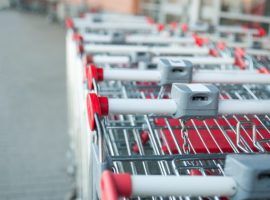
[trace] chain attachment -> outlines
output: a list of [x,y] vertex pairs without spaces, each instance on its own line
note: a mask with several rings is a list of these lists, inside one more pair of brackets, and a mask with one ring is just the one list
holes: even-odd
[[186,120],[180,120],[181,124],[181,136],[183,140],[183,146],[182,144],[183,151],[185,154],[189,154],[191,150],[191,149],[188,139],[188,131],[186,125]]

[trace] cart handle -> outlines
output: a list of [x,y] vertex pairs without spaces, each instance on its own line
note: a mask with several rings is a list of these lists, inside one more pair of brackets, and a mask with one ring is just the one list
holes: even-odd
[[[94,130],[96,125],[95,122],[95,115],[102,116],[106,116],[109,114],[137,114],[142,115],[151,114],[171,116],[175,118],[192,118],[197,117],[204,118],[215,117],[220,114],[226,115],[229,114],[270,114],[270,100],[218,100],[218,93],[196,93],[186,96],[182,96],[176,89],[175,94],[172,94],[172,99],[126,99],[108,98],[103,96],[99,96],[94,93],[89,93],[87,96],[87,110],[90,130]],[[186,86],[183,83],[183,88]]]
[[172,44],[194,44],[196,40],[192,37],[188,36],[189,37],[170,37],[159,35],[152,35],[138,34],[124,35],[122,36],[122,40],[118,41],[116,41],[113,35],[109,34],[105,35],[95,34],[91,34],[87,33],[83,34],[74,33],[73,38],[73,39],[79,41],[77,40],[87,43],[95,43],[110,44],[116,42],[122,42],[126,44],[135,44],[133,43],[142,44],[167,44],[165,45]]
[[84,45],[86,53],[101,53],[120,54],[118,53],[124,54],[128,54],[138,52],[146,52],[151,53],[155,55],[165,54],[166,55],[170,54],[173,55],[187,55],[191,54],[198,55],[208,55],[209,53],[209,48],[207,47],[202,47],[194,46],[190,47],[178,46],[155,46],[133,45],[127,45],[107,44],[86,44]]
[[[174,74],[178,77],[173,79],[175,83],[211,83],[234,84],[270,84],[270,76],[266,69],[260,68],[257,73],[255,70],[251,72],[249,71],[237,71],[223,70],[219,71],[209,70],[201,70],[193,71],[190,69],[183,67],[182,69],[182,75],[179,71],[175,70]],[[104,80],[111,81],[109,80],[118,81],[135,81],[152,82],[156,82],[162,85],[166,84],[170,84],[173,82],[170,80],[171,76],[166,76],[168,72],[166,71],[163,72],[160,68],[156,70],[148,70],[126,69],[104,69],[100,67],[97,67],[93,64],[91,64],[86,67],[87,72],[88,89],[91,90],[93,89],[93,80],[100,82]],[[167,68],[173,70],[173,67],[168,66]]]
[[103,22],[99,23],[93,22],[88,22],[84,19],[82,19],[76,18],[72,23],[72,28],[76,27],[75,28],[80,30],[81,33],[87,29],[94,30],[114,30],[118,29],[128,31],[158,31],[162,28],[159,27],[162,25],[158,24],[150,24],[138,22],[133,23],[125,22],[119,23]]
[[270,74],[270,70],[268,68],[264,67],[260,67],[258,70],[259,73],[266,74]]
[[260,37],[262,37],[266,36],[267,33],[265,29],[261,27],[258,27],[257,30],[258,33],[254,36]]
[[102,200],[118,200],[119,197],[124,197],[128,198],[132,196],[140,196],[144,197],[151,196],[215,196],[233,196],[236,192],[237,186],[235,181],[232,177],[216,176],[174,176],[170,176],[152,175],[148,176],[142,175],[131,175],[126,173],[120,174],[115,174],[110,171],[104,171],[102,175],[101,182],[101,192]]
[[108,115],[108,98],[106,97],[99,97],[95,94],[93,93],[89,93],[87,96],[86,102],[86,106],[88,115],[88,120],[89,126],[91,130],[94,130],[96,126],[94,117],[95,115],[102,116]]
[[102,175],[100,184],[101,192],[101,200],[118,200],[119,197],[130,197],[132,192],[131,183],[131,178],[130,174],[125,173],[119,174],[114,174],[110,171],[107,170],[102,173]]
[[67,19],[66,17],[65,24],[67,29],[74,29],[74,20],[73,22],[72,18],[68,17]]

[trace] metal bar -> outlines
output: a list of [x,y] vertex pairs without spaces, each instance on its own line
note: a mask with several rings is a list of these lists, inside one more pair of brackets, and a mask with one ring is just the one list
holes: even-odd
[[[140,175],[135,176],[131,176],[132,182],[132,192],[134,196],[153,196],[151,195],[160,196],[170,196],[168,195],[177,196],[212,196],[216,195],[221,196],[231,196],[235,194],[237,189],[236,183],[233,178],[228,177],[214,176],[162,176],[155,175],[147,176],[138,176]],[[194,188],[198,188],[195,191]]]

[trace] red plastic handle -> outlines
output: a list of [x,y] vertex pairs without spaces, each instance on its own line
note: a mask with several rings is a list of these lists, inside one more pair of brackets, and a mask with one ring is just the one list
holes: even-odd
[[262,67],[258,69],[258,72],[264,74],[270,74],[270,70],[265,67]]
[[79,43],[77,46],[77,53],[82,54],[84,53],[84,48],[83,44]]
[[132,192],[132,185],[131,178],[130,174],[125,173],[119,174],[113,174],[110,170],[109,172],[108,170],[103,172],[101,180],[101,200],[118,200],[119,197],[125,197],[129,198],[131,196]]
[[73,40],[77,42],[83,42],[83,38],[81,34],[77,33],[74,33],[72,37]]
[[188,25],[184,23],[184,24],[181,25],[182,32],[186,33],[189,29]]
[[151,25],[155,24],[155,20],[154,19],[150,17],[146,17],[146,22]]
[[83,82],[86,82],[88,78],[89,75],[88,74],[89,67],[88,66],[93,63],[93,56],[89,54],[87,54],[83,56],[83,60],[84,72]]
[[72,19],[70,18],[66,18],[65,22],[66,28],[71,29],[75,28],[74,27],[74,23]]
[[[140,138],[143,146],[144,145],[149,141],[149,133],[145,131],[144,131],[140,134]],[[135,143],[132,148],[133,152],[138,153],[139,153],[139,148],[137,143]]]
[[209,55],[213,56],[214,57],[218,57],[219,55],[219,53],[217,49],[212,49],[214,48],[210,49],[209,50]]
[[88,64],[87,77],[88,83],[88,87],[90,90],[93,89],[93,79],[95,79],[97,81],[102,81],[103,79],[103,69],[101,68],[99,68],[92,64],[90,64],[89,66]]
[[258,37],[263,37],[267,34],[264,28],[260,27],[258,28],[257,29],[258,33],[257,34]]
[[179,24],[176,22],[174,21],[170,23],[170,25],[171,29],[176,30],[177,30]]
[[246,64],[244,60],[245,50],[241,48],[235,48],[235,63],[233,63],[241,69],[245,69],[246,68]]
[[108,115],[108,109],[109,111],[108,102],[108,98],[103,96],[98,96],[97,94],[93,93],[89,93],[87,96],[87,101],[86,99],[88,118],[89,126],[91,130],[94,130],[96,126],[94,116],[96,113],[99,117],[100,116]]
[[165,25],[160,23],[159,23],[155,26],[157,26],[157,30],[160,32],[164,30],[165,29]]
[[88,65],[93,63],[94,62],[93,57],[92,55],[88,54],[86,54],[83,58],[83,62],[84,66],[88,67]]
[[196,34],[194,34],[193,37],[195,41],[196,44],[200,47],[201,47],[209,42],[209,39],[208,38],[204,38],[199,36]]
[[217,42],[216,45],[217,48],[221,50],[224,50],[226,47],[226,43],[224,42]]
[[246,53],[244,49],[242,48],[237,47],[236,49],[235,47],[235,54],[236,56],[240,56],[243,57]]
[[244,57],[239,56],[235,56],[235,63],[233,63],[241,69],[245,69],[246,68],[246,64],[243,58]]

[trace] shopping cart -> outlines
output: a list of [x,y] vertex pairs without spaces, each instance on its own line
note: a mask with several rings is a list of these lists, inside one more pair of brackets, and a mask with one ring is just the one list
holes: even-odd
[[157,32],[162,31],[165,27],[161,24],[151,23],[147,23],[139,21],[132,22],[128,22],[125,20],[112,21],[106,22],[108,21],[102,22],[93,22],[93,21],[82,18],[70,19],[70,18],[66,20],[66,25],[67,27],[72,29],[81,33],[93,32],[108,31],[123,31],[132,33],[135,32],[144,32],[142,33]]
[[[235,86],[229,85],[222,85],[221,97],[225,99],[240,99],[228,103],[220,112],[225,112],[226,115],[213,119],[207,119],[201,120],[195,119],[183,120],[168,118],[164,118],[164,116],[154,116],[153,113],[158,114],[168,114],[175,115],[176,109],[169,99],[156,100],[160,92],[158,87],[154,90],[155,85],[143,85],[143,89],[139,84],[135,87],[131,84],[117,83],[123,88],[116,91],[117,84],[110,87],[114,89],[113,93],[108,91],[106,85],[101,86],[104,90],[98,91],[109,96],[121,98],[122,99],[108,99],[91,94],[88,99],[88,108],[90,112],[89,123],[92,130],[96,127],[98,137],[103,132],[106,142],[98,141],[105,146],[97,149],[104,153],[99,154],[100,158],[104,163],[114,161],[111,166],[118,173],[128,172],[134,174],[140,174],[151,175],[148,168],[152,169],[152,165],[147,163],[161,162],[159,171],[154,171],[153,174],[167,175],[211,175],[211,179],[213,175],[222,175],[225,156],[232,153],[241,154],[264,153],[269,151],[269,119],[267,115],[249,115],[254,113],[263,114],[270,112],[265,109],[269,104],[269,100],[263,101],[246,100],[255,98],[258,91],[265,99],[269,98],[269,92],[266,86],[242,85]],[[103,195],[113,195],[110,191],[121,192],[117,195],[129,197],[131,194],[131,188],[123,191],[117,187],[124,188],[125,185],[131,184],[131,180],[130,175],[124,175],[124,180],[113,175],[109,172],[105,172],[102,179],[102,184],[105,185],[109,184],[109,189],[104,185]],[[165,181],[152,187],[165,187],[164,192],[155,191],[155,189],[143,189],[139,192],[132,186],[135,191],[132,195],[153,195],[158,196],[175,195],[195,195],[209,196],[214,195],[210,191],[205,193],[192,193],[188,189],[184,188],[185,193],[166,188],[166,178],[163,177]],[[193,160],[191,165],[182,169],[183,173],[166,171],[166,167],[171,169],[171,162],[176,162],[178,155],[189,155],[188,161]],[[155,182],[155,178],[162,180],[162,177],[139,177],[139,180],[144,182],[153,181]],[[236,193],[232,188],[237,186],[234,186],[229,184],[232,190],[226,194],[221,191],[214,194],[218,196],[226,195],[230,196]],[[180,187],[182,182],[187,180],[169,177],[168,180],[173,182],[173,178]],[[193,96],[194,100],[202,102],[205,97],[200,91],[200,96]],[[216,186],[219,187],[217,182],[221,183],[220,190],[224,189],[225,178],[215,182]],[[205,166],[192,166],[196,162],[202,163],[206,162]],[[195,180],[190,184],[205,184],[199,180]],[[146,98],[154,98],[153,103],[149,99],[141,101],[137,99]],[[227,116],[229,114],[246,114],[247,111],[248,115],[241,116],[237,115]],[[103,115],[108,115],[103,122],[99,118]],[[211,187],[211,180],[206,180],[206,184]],[[147,165],[147,171],[140,170]],[[214,162],[210,167],[206,164],[210,162]],[[191,157],[199,154],[199,158]],[[211,158],[205,158],[209,153]],[[149,186],[139,186],[139,188],[144,188]],[[105,149],[110,152],[104,154]],[[113,160],[117,156],[120,160]],[[110,185],[110,180],[115,183]],[[244,198],[237,196],[235,199]],[[265,96],[261,92],[265,90]],[[170,158],[166,155],[173,155]],[[207,110],[208,115],[211,110]],[[199,116],[199,112],[194,115]],[[169,97],[168,93],[164,96]]]
[[[91,62],[99,64],[126,64],[133,62],[141,61],[144,63],[149,62],[147,63],[156,62],[160,59],[161,55],[168,57],[168,55],[183,59],[189,59],[193,64],[210,65],[218,65],[223,68],[229,65],[234,67],[236,66],[241,69],[252,68],[248,70],[254,70],[254,57],[265,58],[269,58],[270,54],[269,50],[257,49],[248,49],[244,50],[238,47],[234,49],[229,48],[221,42],[215,43],[215,44],[207,42],[206,44],[199,39],[203,39],[197,36],[191,37],[172,37],[157,35],[133,34],[135,35],[116,34],[114,32],[111,34],[102,35],[92,34],[84,34],[74,33],[73,38],[78,44],[78,52],[84,53],[86,57],[90,57]],[[148,44],[156,45],[154,46],[144,46]],[[264,66],[258,66],[258,68],[267,68]],[[183,55],[188,55],[188,57],[183,57]],[[167,47],[163,45],[167,43]]]
[[[209,41],[199,46],[196,42],[183,45],[161,46],[158,41],[163,37],[154,30],[147,32],[160,38],[150,45],[138,40],[145,30],[141,30],[135,33],[131,28],[121,32],[134,34],[137,45],[115,43],[112,39],[113,28],[102,27],[107,41],[91,42],[89,38],[101,30],[94,27],[91,31],[89,24],[85,19],[81,19],[83,25],[77,31],[82,37],[74,41],[73,31],[68,32],[69,74],[70,80],[73,111],[76,132],[73,136],[75,143],[78,172],[77,177],[79,183],[78,192],[82,199],[105,199],[115,200],[119,198],[152,199],[246,199],[269,198],[269,158],[268,153],[270,149],[269,86],[268,72],[269,60],[267,51],[259,50],[252,54],[239,48],[235,49]],[[194,64],[192,66],[187,60],[170,68],[159,66],[160,59],[189,60]],[[218,57],[209,54],[211,49],[217,49]],[[194,82],[215,83],[215,85],[189,84]],[[143,63],[151,68],[140,68],[139,63]],[[169,71],[178,74],[173,79]],[[92,33],[85,33],[86,28]]]
[[[193,118],[186,120],[156,115],[154,113],[162,114],[175,113],[174,106],[169,103],[170,99],[145,99],[145,92],[131,90],[127,85],[121,84],[123,95],[115,93],[107,96],[121,96],[121,99],[107,99],[108,105],[106,105],[106,98],[90,94],[88,98],[88,110],[93,114],[89,122],[95,136],[97,146],[93,145],[93,151],[97,154],[92,158],[98,158],[92,164],[100,163],[112,170],[117,174],[127,172],[134,175],[135,179],[137,174],[144,175],[139,183],[133,183],[133,175],[132,179],[132,195],[137,196],[203,196],[230,196],[235,194],[236,186],[231,181],[226,188],[226,178],[221,179],[213,184],[221,189],[217,192],[211,185],[211,176],[223,175],[224,160],[228,154],[246,154],[253,158],[250,154],[265,153],[269,151],[269,116],[262,113],[267,113],[264,106],[260,107],[259,100],[243,100],[256,98],[257,91],[264,98],[269,99],[269,92],[260,87],[242,86],[224,86],[221,95],[224,99],[240,99],[232,102],[240,104],[234,106],[230,102],[223,111],[227,114],[215,118],[201,119]],[[185,175],[209,175],[210,179],[205,182],[195,179],[190,186],[194,193],[185,188],[184,192],[175,188],[173,182],[182,188],[181,184],[186,184],[189,180],[168,177],[168,183],[165,178],[170,175],[180,176]],[[111,183],[108,179],[114,180],[111,172],[105,172],[102,179],[104,186],[103,195],[111,195],[112,190],[121,191],[118,187],[125,187],[128,183],[123,180],[113,184],[114,189],[106,187]],[[243,115],[246,111],[239,107],[247,102],[254,102],[253,107],[250,103],[247,109],[258,106],[250,110],[249,115]],[[206,184],[208,193],[199,192],[191,186],[196,184],[201,187]],[[99,165],[93,167],[95,175],[94,180],[99,180],[102,168],[98,170]],[[131,196],[130,191],[117,194],[126,197]],[[147,98],[155,98],[156,92],[149,93]],[[149,175],[162,175],[164,179],[160,176],[153,178]],[[94,184],[97,191],[99,191],[99,184]],[[269,105],[269,101],[265,100],[265,105]],[[261,115],[250,115],[258,112]],[[164,187],[164,191],[156,188]],[[242,115],[236,115],[232,113],[241,113]],[[141,191],[137,193],[136,188]],[[230,115],[226,113],[232,111]],[[218,182],[222,185],[218,187]],[[231,188],[224,193],[226,189]]]
[[248,71],[224,70],[193,70],[193,64],[188,60],[166,58],[162,58],[157,65],[157,69],[151,70],[119,68],[109,68],[109,69],[98,67],[92,64],[86,66],[86,71],[88,83],[88,88],[93,90],[93,82],[108,81],[126,81],[149,82],[155,82],[160,85],[165,85],[173,83],[204,83],[243,84],[270,84],[270,78],[269,74],[265,73],[259,73],[256,71],[246,70]]

